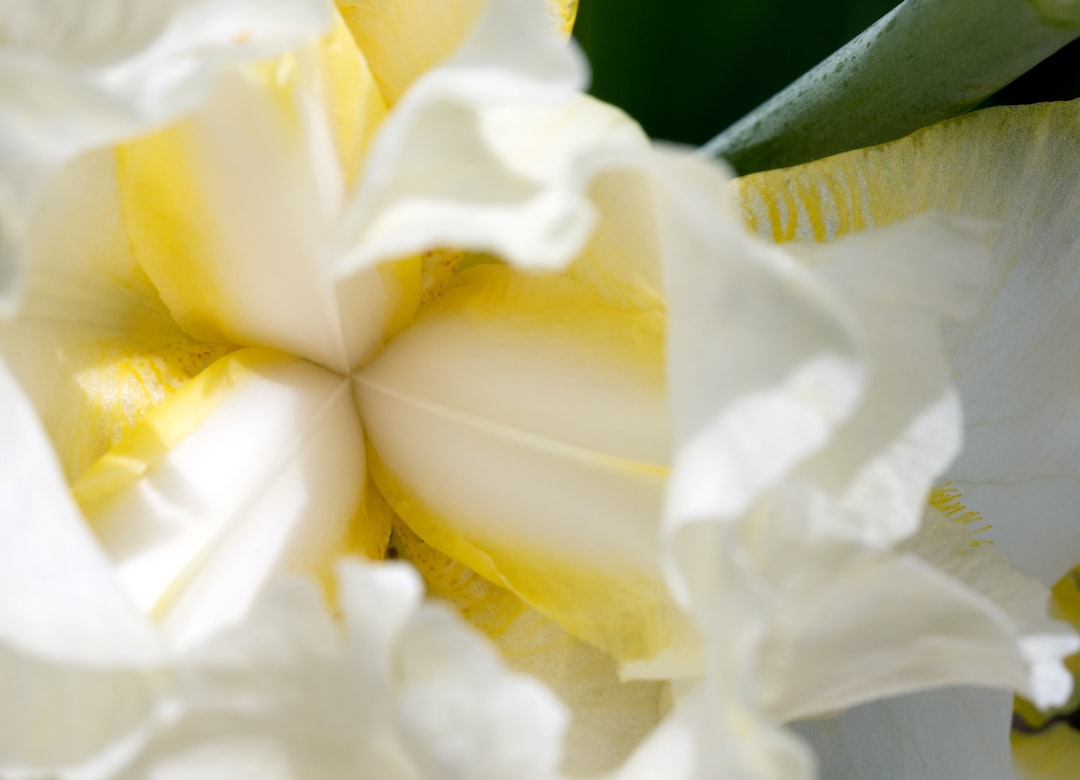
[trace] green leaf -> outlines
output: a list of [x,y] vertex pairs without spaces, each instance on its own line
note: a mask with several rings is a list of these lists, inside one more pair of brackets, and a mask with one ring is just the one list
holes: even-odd
[[902,137],[915,130],[966,111],[1080,35],[1080,0],[907,0],[857,38],[706,145],[702,151],[727,159],[741,174],[792,165]]

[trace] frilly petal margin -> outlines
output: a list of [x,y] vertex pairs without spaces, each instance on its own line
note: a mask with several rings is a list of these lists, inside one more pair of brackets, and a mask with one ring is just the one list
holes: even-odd
[[330,6],[326,0],[188,0],[164,5],[108,0],[77,4],[20,0],[0,18],[0,37],[6,42],[0,56],[0,91],[4,96],[5,121],[0,132],[0,312],[10,313],[20,291],[23,242],[27,218],[46,179],[61,165],[83,151],[116,142],[165,123],[192,109],[205,95],[218,73],[232,64],[271,55],[330,25]]
[[554,696],[535,681],[507,670],[495,652],[444,606],[421,603],[423,587],[415,571],[401,564],[374,564],[344,558],[338,565],[338,586],[346,630],[341,633],[312,583],[297,580],[278,583],[263,596],[245,621],[194,651],[184,661],[185,686],[174,714],[119,777],[123,780],[166,775],[177,780],[201,780],[207,777],[347,780],[362,774],[388,780],[451,780],[455,778],[545,780],[557,770],[566,715]]
[[931,209],[994,221],[1001,226],[994,238],[991,294],[978,316],[946,330],[946,344],[964,406],[966,447],[946,476],[963,492],[966,503],[993,527],[989,535],[1015,566],[1051,586],[1080,559],[1080,526],[1074,514],[1080,498],[1080,417],[1076,392],[1080,345],[1077,339],[1080,241],[1080,101],[987,109],[936,125],[889,144],[847,153],[799,167],[747,176],[737,182],[746,221],[763,236],[782,243],[793,240],[828,241],[856,230],[885,225]]
[[84,762],[137,729],[152,710],[156,694],[169,686],[167,647],[113,579],[111,567],[87,529],[72,502],[55,458],[27,400],[0,362],[0,438],[6,451],[0,469],[0,600],[0,679],[4,680],[4,705],[0,710],[0,774],[17,777],[41,766],[56,768]]
[[580,54],[550,29],[543,4],[526,0],[499,0],[489,3],[466,42],[455,56],[417,81],[393,111],[372,145],[370,159],[339,231],[336,273],[344,278],[380,260],[391,260],[442,246],[487,251],[508,262],[537,269],[557,269],[566,265],[586,243],[596,216],[582,192],[597,170],[592,155],[600,149],[642,149],[648,145],[639,128],[616,110],[580,96],[586,70]]

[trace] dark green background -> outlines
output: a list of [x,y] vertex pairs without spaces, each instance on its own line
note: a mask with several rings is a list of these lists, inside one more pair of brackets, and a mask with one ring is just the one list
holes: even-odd
[[[700,145],[794,80],[882,16],[897,3],[893,0],[603,0],[581,0],[574,34],[588,54],[593,70],[593,94],[626,110],[654,137]],[[1080,45],[1076,42],[995,97],[993,102],[1020,103],[1080,96]]]

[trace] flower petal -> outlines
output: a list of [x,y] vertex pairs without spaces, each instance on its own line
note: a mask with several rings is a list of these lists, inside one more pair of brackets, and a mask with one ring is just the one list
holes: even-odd
[[[365,56],[371,64],[383,94],[390,105],[396,103],[413,81],[448,58],[468,36],[485,6],[485,0],[337,0],[337,5]],[[548,10],[554,23],[565,35],[569,35],[576,13],[578,0],[547,0]]]
[[619,112],[580,95],[584,66],[547,27],[542,6],[531,0],[495,0],[489,4],[468,44],[443,66],[425,75],[396,107],[373,146],[370,161],[339,236],[336,274],[345,276],[378,261],[446,247],[489,252],[510,263],[549,269],[565,266],[583,248],[596,219],[584,191],[594,172],[605,167],[605,156],[613,150],[643,150],[647,144],[639,128]]
[[574,638],[508,591],[495,585],[423,542],[404,525],[395,529],[394,545],[399,555],[414,565],[424,578],[429,596],[449,602],[455,610],[491,639],[510,668],[537,678],[556,694],[569,711],[570,722],[565,741],[563,773],[573,777],[590,777],[619,767],[642,738],[658,723],[668,684],[644,681],[620,682],[614,660],[599,649]]
[[972,529],[930,509],[922,530],[908,545],[909,553],[873,553],[846,542],[829,543],[828,500],[802,495],[792,487],[766,507],[753,530],[755,559],[764,562],[764,573],[775,593],[775,609],[762,647],[760,678],[766,708],[784,721],[834,711],[872,699],[940,686],[974,684],[1015,689],[1037,697],[1042,704],[1067,699],[1072,684],[1060,660],[1079,645],[1074,633],[1045,617],[1048,594],[1041,586],[1010,569],[1006,561],[989,546],[972,546]]
[[859,320],[870,377],[865,396],[853,416],[841,426],[825,451],[800,465],[794,473],[842,499],[847,534],[870,546],[883,547],[916,532],[930,486],[959,453],[961,426],[959,402],[952,388],[940,332],[943,319],[970,316],[980,301],[987,263],[984,226],[936,216],[923,216],[895,225],[849,236],[825,246],[789,247],[842,296]]
[[966,448],[948,474],[970,504],[994,526],[992,537],[1016,566],[1051,585],[1080,559],[1080,524],[1075,523],[1080,437],[1072,372],[1080,359],[1080,343],[1076,341],[1080,220],[1080,161],[1075,152],[1080,136],[1080,101],[985,110],[921,131],[905,139],[870,150],[861,150],[789,170],[754,175],[740,181],[743,206],[751,225],[775,239],[826,239],[871,225],[881,225],[933,208],[1002,222],[994,247],[993,297],[978,319],[952,329],[947,340],[966,414]]
[[960,688],[926,692],[864,704],[838,716],[794,724],[794,730],[814,746],[820,765],[820,776],[832,780],[942,780],[1009,780],[1013,777],[1008,747],[1008,738],[1011,698],[1006,692]]
[[261,350],[245,350],[221,359],[149,414],[75,484],[75,493],[133,598],[181,644],[188,644],[241,617],[267,581],[283,571],[326,574],[329,561],[345,546],[351,520],[362,522],[364,444],[346,379],[301,360]]
[[614,774],[614,780],[648,780],[659,777],[686,778],[752,778],[756,780],[811,780],[814,776],[814,760],[807,747],[796,737],[735,702],[729,692],[716,690],[704,683],[686,696],[673,713],[646,739],[624,767]]
[[325,3],[319,0],[275,0],[266,3],[249,0],[193,0],[161,5],[102,0],[73,7],[66,3],[25,1],[7,8],[0,25],[5,45],[0,62],[0,90],[5,96],[5,122],[0,131],[0,211],[4,227],[0,258],[0,304],[9,308],[22,261],[20,243],[36,196],[53,170],[86,149],[105,146],[171,120],[191,110],[204,98],[217,75],[231,64],[270,55],[324,28],[329,20]]
[[196,342],[176,326],[132,256],[121,218],[112,151],[88,153],[64,168],[46,190],[30,224],[26,294],[17,317],[0,323],[0,350],[37,409],[69,480],[79,476],[149,409],[230,348],[226,345]]
[[155,694],[167,681],[154,673],[166,660],[165,647],[151,625],[138,612],[114,578],[108,562],[84,524],[71,498],[50,448],[30,406],[0,362],[0,441],[4,450],[0,470],[0,595],[0,679],[4,679],[5,705],[0,712],[0,771],[49,770],[89,757],[136,728],[152,706]]
[[322,778],[340,780],[362,776],[389,780],[547,778],[557,764],[564,716],[556,700],[536,682],[507,671],[490,648],[452,613],[437,605],[420,605],[421,584],[415,572],[400,564],[369,564],[347,559],[338,566],[338,585],[347,631],[340,632],[310,581],[284,581],[271,586],[245,620],[189,654],[185,668],[185,687],[176,718],[166,722],[122,777],[130,779],[167,776],[179,780],[211,778]]
[[483,265],[460,274],[455,285],[422,310],[416,322],[388,345],[375,362],[355,374],[357,400],[372,449],[372,471],[382,493],[405,522],[430,544],[512,591],[575,634],[607,649],[620,659],[648,657],[672,641],[681,622],[667,599],[658,568],[659,512],[668,455],[668,421],[664,402],[662,312],[621,309],[609,305],[595,293],[565,277],[524,275],[500,265]]
[[[189,333],[205,340],[283,348],[344,372],[381,343],[385,323],[397,303],[375,268],[342,290],[335,288],[324,265],[324,236],[342,198],[343,172],[338,162],[328,117],[302,100],[312,88],[303,81],[316,76],[285,57],[270,72],[223,80],[207,106],[177,127],[124,147],[120,155],[120,180],[124,214],[136,256],[174,316]],[[342,327],[347,312],[349,328]]]

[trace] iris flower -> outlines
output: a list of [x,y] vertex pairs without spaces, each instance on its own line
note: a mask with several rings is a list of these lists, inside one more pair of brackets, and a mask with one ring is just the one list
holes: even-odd
[[[990,381],[1019,376],[1032,342],[1011,337],[1016,307],[1032,312],[1025,338],[1054,337],[1038,373],[1069,347],[1055,310],[1031,307],[1032,290],[1072,282],[1072,223],[1036,228],[1003,194],[1002,180],[1034,202],[1074,191],[1071,166],[1037,174],[1018,148],[994,149],[1001,115],[981,115],[887,147],[732,184],[722,166],[649,143],[629,118],[582,95],[584,65],[555,30],[572,22],[572,2],[339,2],[321,36],[298,35],[277,58],[235,59],[255,32],[223,26],[197,56],[229,65],[176,72],[202,99],[110,129],[72,99],[57,108],[95,127],[23,179],[10,287],[22,296],[0,328],[3,464],[0,474],[0,668],[8,700],[0,719],[0,767],[14,776],[65,772],[77,777],[554,777],[559,776],[808,778],[816,771],[809,746],[784,724],[923,689],[969,684],[1019,691],[1041,708],[1066,702],[1072,683],[1062,659],[1078,647],[1075,633],[1047,617],[1047,587],[1013,570],[997,548],[1049,584],[1071,551],[1024,553],[1025,533],[983,544],[984,525],[1013,528],[1016,506],[993,491],[1000,472],[1072,480],[1068,458],[1039,466],[999,441],[1032,409]],[[166,99],[153,71],[111,37],[105,48],[140,89],[94,92],[92,104],[142,106],[131,95]],[[1008,138],[1058,138],[1072,107],[1017,110]],[[184,13],[212,13],[193,2],[133,34],[165,41]],[[990,437],[941,479],[961,448],[963,402],[971,437]],[[280,30],[317,4],[281,5]],[[1045,257],[1037,285],[1022,257]],[[998,363],[986,353],[1009,333]]]

